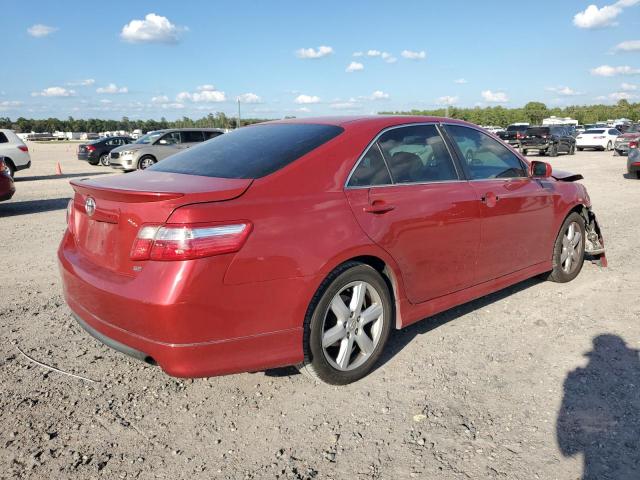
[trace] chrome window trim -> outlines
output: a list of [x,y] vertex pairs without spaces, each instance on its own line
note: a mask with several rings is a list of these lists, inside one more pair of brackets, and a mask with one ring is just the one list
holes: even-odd
[[[416,185],[421,185],[439,183],[449,183],[466,182],[467,180],[462,178],[446,140],[439,128],[440,122],[421,122],[419,123],[410,123],[391,126],[384,129],[377,134],[374,138],[366,147],[358,158],[354,166],[350,171],[343,188],[346,189],[358,189],[386,187],[393,186]],[[458,178],[454,180],[434,181],[403,183],[395,183],[389,167],[385,156],[379,144],[377,143],[380,137],[389,131],[401,128],[413,127],[414,126],[435,126],[438,134],[444,143],[455,171]],[[366,154],[374,144],[376,144],[385,164],[392,183],[377,185],[355,186],[349,186],[349,182],[354,172],[358,167]]]
[[[480,133],[490,138],[491,140],[495,141],[497,140],[480,128],[472,125],[463,124],[447,122],[441,122],[442,127],[447,125],[454,126],[463,127],[478,131]],[[529,179],[531,178],[530,174],[525,176],[515,177],[499,178],[473,179],[469,178],[468,182],[487,181],[503,180],[518,179]],[[506,147],[505,142],[498,141],[497,143],[504,147],[517,158],[526,173],[529,171],[529,165],[520,158],[519,154],[516,154]],[[452,137],[451,142],[456,142]]]

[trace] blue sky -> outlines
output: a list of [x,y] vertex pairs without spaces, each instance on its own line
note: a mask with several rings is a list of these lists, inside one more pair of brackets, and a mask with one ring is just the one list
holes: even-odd
[[33,2],[3,0],[0,28],[4,35],[3,70],[0,80],[0,116],[35,117],[161,118],[196,117],[219,111],[236,115],[236,98],[241,97],[243,116],[270,118],[333,114],[348,114],[435,107],[446,104],[461,106],[488,105],[520,106],[533,99],[551,105],[614,103],[621,98],[640,102],[640,0],[607,0],[597,3],[569,0],[528,2],[416,1],[248,1],[226,2],[202,1],[111,1],[106,4],[83,1]]

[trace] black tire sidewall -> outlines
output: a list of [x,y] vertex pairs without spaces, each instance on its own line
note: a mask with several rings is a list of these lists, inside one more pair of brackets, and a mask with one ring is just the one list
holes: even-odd
[[[150,155],[144,155],[138,162],[138,170],[143,170],[156,163],[158,162]],[[146,167],[143,168],[142,165],[145,160],[151,160],[152,162],[151,164]]]
[[109,154],[107,153],[102,155],[101,155],[99,160],[99,164],[103,166],[109,166]]
[[[368,374],[376,364],[387,342],[394,319],[394,308],[391,295],[387,284],[380,274],[370,266],[362,264],[357,264],[338,274],[327,286],[315,305],[310,306],[312,313],[310,318],[309,327],[305,332],[307,336],[305,357],[311,364],[318,377],[323,381],[330,384],[341,385],[351,383],[360,379]],[[322,338],[324,317],[334,296],[346,285],[355,281],[364,281],[372,285],[378,292],[383,302],[383,306],[385,322],[381,333],[381,337],[373,353],[363,365],[351,371],[340,371],[331,366],[325,357],[322,347]]]

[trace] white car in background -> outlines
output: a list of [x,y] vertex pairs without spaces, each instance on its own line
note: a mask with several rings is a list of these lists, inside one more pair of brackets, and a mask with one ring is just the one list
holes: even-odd
[[5,162],[9,170],[10,177],[13,177],[16,171],[30,168],[31,164],[31,160],[28,148],[24,143],[12,130],[4,129],[0,129],[0,157],[5,157]]
[[611,151],[613,149],[616,138],[622,133],[614,128],[606,127],[598,128],[589,129],[584,132],[579,134],[576,138],[576,147],[580,152],[586,148]]

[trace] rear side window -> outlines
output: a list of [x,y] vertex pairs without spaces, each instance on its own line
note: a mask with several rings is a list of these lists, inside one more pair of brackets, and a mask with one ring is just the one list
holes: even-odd
[[392,129],[383,134],[378,141],[389,166],[394,183],[419,183],[433,181],[457,180],[457,174],[450,155],[442,138],[434,125],[418,125]]
[[195,143],[204,141],[203,131],[184,131],[182,132],[181,133],[182,139],[182,143]]
[[6,136],[3,132],[0,132],[0,143],[8,143],[8,140]]
[[471,179],[476,180],[499,178],[511,178],[527,176],[523,163],[508,149],[504,145],[485,134],[477,130],[462,126],[454,125],[447,125],[446,130],[463,154]]
[[202,133],[204,133],[205,141],[216,137],[222,134],[222,132],[210,131],[206,131]]
[[343,132],[343,128],[332,125],[305,124],[267,124],[241,128],[217,137],[210,141],[193,147],[170,157],[149,168],[159,171],[224,178],[259,178],[275,172],[334,138]]
[[391,179],[378,145],[374,143],[361,160],[351,176],[349,181],[348,186],[353,187],[366,186],[383,185],[392,184]]

